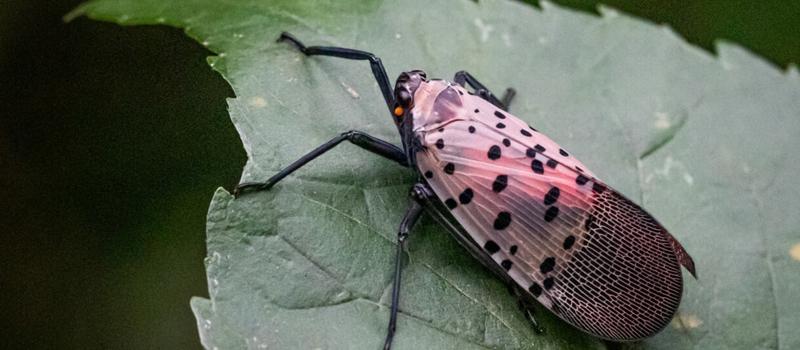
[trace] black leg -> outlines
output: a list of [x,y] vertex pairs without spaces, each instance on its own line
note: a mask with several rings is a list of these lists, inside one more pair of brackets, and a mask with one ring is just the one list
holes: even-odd
[[523,292],[522,292],[519,287],[516,283],[512,282],[508,284],[509,293],[517,297],[519,309],[523,312],[524,316],[530,321],[536,333],[540,334],[544,333],[544,329],[540,325],[536,319],[534,313],[535,307],[533,302],[529,300],[527,296],[523,296]]
[[301,42],[289,33],[282,32],[277,42],[285,41],[289,42],[306,55],[314,55],[331,56],[348,59],[357,60],[369,60],[373,74],[380,88],[388,108],[391,114],[395,104],[390,81],[380,59],[373,54],[368,52],[352,49],[336,47],[311,46],[307,47]]
[[526,319],[528,319],[531,323],[534,329],[537,334],[541,334],[545,331],[539,324],[534,315],[535,308],[532,302],[522,295],[522,293],[516,283],[512,282],[507,285],[509,293],[513,296],[517,298],[519,310],[523,312]]
[[507,88],[505,92],[503,97],[501,99],[501,105],[505,107],[504,110],[508,111],[509,107],[510,109],[510,104],[516,94],[516,90],[512,88]]
[[455,74],[454,82],[462,86],[468,84],[475,90],[477,95],[483,98],[489,102],[502,109],[507,111],[510,103],[517,92],[512,88],[508,88],[502,98],[498,99],[492,92],[469,73],[465,71],[460,71]]
[[519,299],[518,304],[521,310],[524,314],[526,318],[530,321],[536,333],[540,334],[544,333],[544,329],[540,325],[536,319],[534,313],[534,309],[533,305],[528,304],[521,299]]
[[352,130],[347,132],[343,133],[311,151],[280,171],[265,182],[252,182],[242,183],[236,186],[234,190],[234,196],[238,196],[245,192],[253,190],[268,190],[278,182],[310,161],[330,150],[343,141],[348,141],[364,149],[384,157],[395,161],[404,166],[408,166],[407,157],[402,149],[386,141],[381,140],[359,131]]
[[415,184],[411,191],[411,198],[410,203],[400,224],[397,237],[397,246],[391,304],[390,317],[387,333],[384,344],[384,350],[390,350],[396,327],[397,316],[399,304],[399,295],[401,280],[402,254],[405,242],[411,230],[420,217],[424,210],[424,203],[432,193],[424,184]]

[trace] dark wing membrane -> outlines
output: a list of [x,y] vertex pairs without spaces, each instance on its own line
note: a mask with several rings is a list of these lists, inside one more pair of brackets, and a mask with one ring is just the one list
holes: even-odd
[[685,249],[672,235],[667,232],[667,235],[671,242],[673,248],[680,264],[686,268],[692,275],[696,280],[697,275],[694,262],[692,258]]
[[673,244],[675,240],[645,211],[615,191],[609,189],[597,196],[586,223],[582,243],[562,270],[557,275],[558,287],[548,292],[560,317],[571,323],[601,337],[614,340],[634,340],[651,336],[665,327],[670,321],[678,307],[682,292],[682,276]]

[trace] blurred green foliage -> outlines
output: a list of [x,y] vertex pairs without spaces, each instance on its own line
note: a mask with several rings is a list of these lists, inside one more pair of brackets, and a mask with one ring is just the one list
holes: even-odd
[[3,294],[0,320],[3,333],[0,348],[141,348],[198,348],[196,324],[189,308],[189,296],[207,294],[202,261],[205,251],[205,215],[211,195],[218,186],[232,187],[236,182],[246,157],[227,114],[224,99],[233,94],[229,86],[204,62],[208,52],[175,29],[160,27],[125,28],[82,18],[66,25],[60,17],[79,3],[74,1],[56,6],[19,2],[3,35],[2,68],[2,126],[0,130],[0,160],[2,191],[2,243],[0,249]]
[[[160,27],[123,27],[81,19],[65,25],[60,18],[80,1],[37,2],[10,0],[0,11],[0,189],[0,199],[5,215],[0,216],[0,284],[5,294],[0,305],[1,348],[195,348],[200,345],[188,302],[190,295],[207,295],[203,265],[205,212],[214,189],[220,185],[229,188],[236,182],[245,159],[241,144],[228,118],[224,98],[233,95],[226,83],[204,63],[208,52],[175,29]],[[800,59],[800,3],[785,1],[609,1],[605,3],[635,15],[669,24],[690,41],[711,49],[715,37],[735,41],[782,66]],[[593,12],[597,1],[561,0],[556,2]]]
[[551,0],[555,3],[594,13],[599,3],[657,23],[666,23],[690,42],[713,51],[713,41],[723,39],[736,42],[783,67],[792,62],[800,63],[800,23],[800,1],[771,0],[761,1],[733,0],[708,0],[692,1],[670,0]]

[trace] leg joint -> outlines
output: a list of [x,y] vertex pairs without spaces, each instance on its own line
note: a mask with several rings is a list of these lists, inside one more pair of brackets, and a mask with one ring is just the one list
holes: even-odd
[[433,195],[432,191],[425,185],[420,183],[416,183],[412,188],[410,192],[411,197],[418,202],[422,202],[430,199]]
[[350,130],[345,132],[344,131],[341,135],[341,136],[350,141],[359,140],[363,139],[364,133],[360,131],[356,130]]

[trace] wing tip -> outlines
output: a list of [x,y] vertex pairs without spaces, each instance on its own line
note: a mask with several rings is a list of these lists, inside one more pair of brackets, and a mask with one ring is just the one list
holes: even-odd
[[695,266],[693,259],[679,242],[670,234],[666,230],[663,232],[667,235],[675,253],[679,263],[697,280],[698,278],[696,271]]
[[681,263],[687,271],[691,273],[695,280],[698,280],[698,276],[695,269],[695,265],[692,258],[687,254],[685,255],[686,259],[681,259]]

